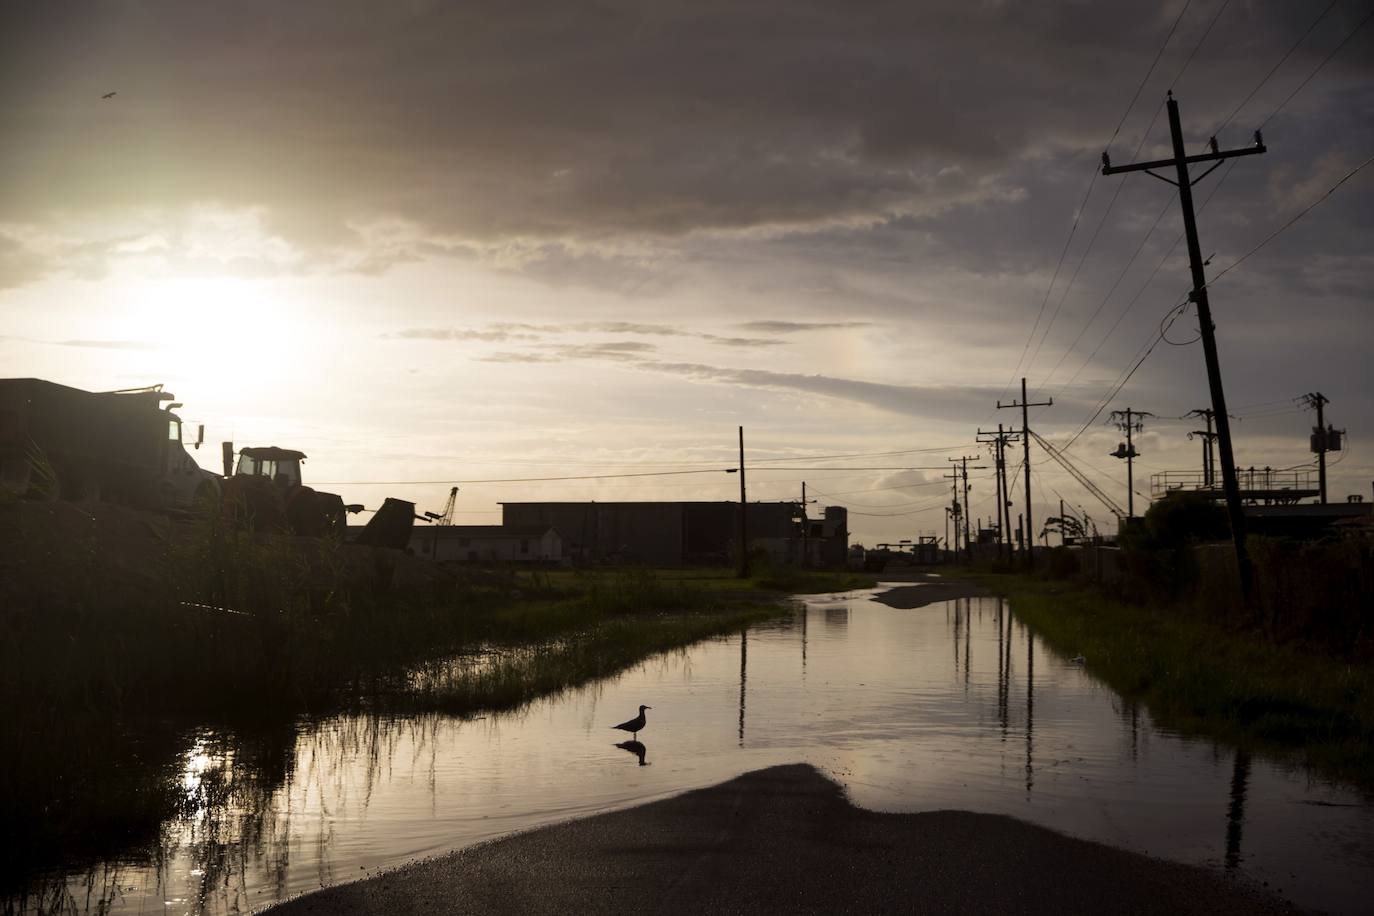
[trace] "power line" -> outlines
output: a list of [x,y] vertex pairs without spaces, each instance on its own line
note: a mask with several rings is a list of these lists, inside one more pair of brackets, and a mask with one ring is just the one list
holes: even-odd
[[540,482],[612,479],[644,477],[674,476],[694,474],[717,473],[730,473],[736,470],[732,468],[641,472],[618,474],[494,479],[462,479],[452,478],[439,480],[373,481],[317,481],[318,485],[340,486],[347,485],[385,485],[389,486],[412,485],[435,485]]
[[1176,87],[1198,52],[1205,42],[1216,23],[1229,5],[1232,0],[1224,0],[1211,20],[1181,68],[1175,76],[1170,85]]
[[1096,420],[1111,401],[1149,357],[1174,321],[1186,310],[1189,300],[1185,299],[1167,313],[1160,326],[1144,353],[1100,402],[1093,414],[1073,436],[1060,449],[1065,452]]
[[[317,481],[319,485],[341,486],[346,485],[440,485],[575,481],[689,475],[693,474],[734,473],[736,468],[710,468],[690,470],[674,470],[595,475],[579,475],[544,477],[474,479],[450,478],[441,480],[345,481]],[[939,466],[828,467],[751,467],[749,471],[784,471],[788,472],[809,471],[889,471],[944,470]]]
[[[842,493],[828,493],[817,490],[812,486],[811,492],[818,496],[861,508],[888,509],[895,509],[918,504],[926,504],[926,501],[915,501],[908,503],[884,504],[864,504],[841,499]],[[991,479],[992,475],[974,476],[974,480],[986,480]],[[944,480],[930,482],[924,485],[945,485]],[[944,499],[943,495],[940,499]]]
[[1374,8],[1371,9],[1364,18],[1354,26],[1341,42],[1336,45],[1307,77],[1261,122],[1260,129],[1267,125],[1271,119],[1275,116],[1314,78],[1360,29],[1374,17]]
[[1234,269],[1265,246],[1275,238],[1296,223],[1309,212],[1327,199],[1342,185],[1360,171],[1374,161],[1374,156],[1371,156],[1345,174],[1319,197],[1313,201],[1244,254],[1232,262],[1216,274],[1204,285],[1207,289],[1227,273]]
[[1178,14],[1164,40],[1160,46],[1151,64],[1134,93],[1121,119],[1108,142],[1108,146],[1115,140],[1147,83],[1190,5],[1192,0],[1188,0]]
[[1213,132],[1213,136],[1218,135],[1224,129],[1288,59],[1306,39],[1327,14],[1336,6],[1337,0],[1332,0],[1312,22],[1307,29],[1292,45],[1236,107],[1217,127]]
[[[457,455],[427,456],[432,460],[440,460],[457,463],[464,463],[478,467],[520,464],[536,467],[560,467],[569,465],[612,468],[639,467],[658,467],[686,469],[694,465],[714,468],[720,460],[691,460],[669,461],[633,460],[618,461],[614,460],[586,461],[582,459],[551,456],[545,459],[515,458],[499,458]],[[888,457],[906,454],[939,453],[967,449],[968,443],[944,447],[920,448],[874,452],[821,455],[755,457],[753,460],[768,462],[785,462],[811,460],[835,460],[851,458],[869,458]]]
[[[1034,339],[1066,256],[1099,174],[1095,163],[1084,197],[1074,215],[1069,234],[1062,249],[1036,318],[1017,363],[998,398],[1004,397],[1014,381],[1018,377],[1031,343]],[[1191,4],[1191,0],[1186,0],[1157,51],[1150,65],[1131,98],[1106,145],[1109,147],[1119,134]],[[1158,116],[1158,109],[1145,133],[1146,137]]]
[[[1185,233],[1180,232],[1134,295],[1123,308],[1111,326],[1093,350],[1064,385],[1059,388],[1056,394],[1060,394],[1073,384],[1082,372],[1092,361],[1111,337],[1129,312],[1146,291],[1184,237]],[[1221,177],[1196,211],[1201,214],[1220,189],[1236,164],[1233,159],[1227,166]],[[1176,193],[1170,202],[1176,198]]]
[[[1244,107],[1306,39],[1330,10],[1335,6],[1336,0],[1332,1],[1280,58],[1251,90],[1242,101],[1213,132],[1214,135],[1219,133]],[[1071,385],[1096,355],[1114,332],[1116,328],[1157,274],[1159,270],[1168,259],[1183,237],[1181,232],[1169,250],[1157,265],[1140,289],[1119,315],[1118,318],[1089,356],[1069,380],[1058,390],[1061,392]],[[1326,65],[1374,15],[1374,8],[1349,31],[1343,40],[1334,47],[1318,65],[1284,100],[1261,124],[1261,128],[1290,102]],[[1289,223],[1277,230],[1253,249],[1212,278],[1212,282],[1219,278],[1221,274],[1235,267],[1243,260],[1268,243],[1275,236],[1302,217],[1306,212],[1314,207],[1346,180],[1369,163],[1366,161],[1344,177],[1324,195],[1303,211],[1295,216]],[[1224,172],[1198,210],[1200,214],[1225,182],[1234,166],[1234,162],[1229,162]],[[1153,226],[1142,241],[1141,248],[1155,230]],[[1226,8],[1224,4],[1212,21],[1213,26],[1221,13]],[[1046,378],[1042,385],[1047,384],[1049,380],[1057,370],[1057,366]],[[1084,331],[1089,327],[1097,315],[1095,311],[1093,317],[1085,326]],[[1065,357],[1076,345],[1076,340],[1066,352]],[[1126,268],[1127,271],[1134,260],[1134,255]],[[1168,208],[1168,204],[1161,213],[1161,217]],[[1190,54],[1189,62],[1193,58]],[[1206,38],[1205,32],[1202,40]],[[1210,24],[1207,31],[1211,30]],[[1156,225],[1160,222],[1157,218]],[[1113,290],[1117,287],[1114,283]],[[1182,69],[1178,76],[1182,75]],[[1200,40],[1198,47],[1202,44]],[[1184,68],[1186,71],[1186,62]]]

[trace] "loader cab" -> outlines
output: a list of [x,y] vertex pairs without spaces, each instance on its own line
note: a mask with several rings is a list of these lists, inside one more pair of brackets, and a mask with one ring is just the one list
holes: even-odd
[[250,477],[263,478],[287,489],[302,486],[301,462],[307,457],[302,452],[272,447],[246,448],[241,450],[234,477]]

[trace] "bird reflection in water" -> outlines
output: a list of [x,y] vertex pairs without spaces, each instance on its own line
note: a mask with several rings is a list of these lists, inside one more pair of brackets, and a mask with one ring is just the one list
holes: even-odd
[[636,755],[638,759],[639,766],[647,766],[646,757],[647,750],[645,745],[639,741],[634,739],[618,743],[614,746]]

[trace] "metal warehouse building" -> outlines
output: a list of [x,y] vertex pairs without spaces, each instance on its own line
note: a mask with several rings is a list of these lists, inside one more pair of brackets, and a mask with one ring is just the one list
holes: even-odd
[[[735,502],[503,502],[503,526],[551,526],[561,534],[563,556],[574,562],[637,562],[660,565],[720,564],[729,562],[737,551],[739,503]],[[760,502],[747,504],[747,524],[750,549],[764,550],[779,563],[800,563],[805,553],[811,565],[843,565],[848,547],[847,512],[843,507],[825,507],[823,520],[807,520],[804,528],[802,508],[798,502]]]

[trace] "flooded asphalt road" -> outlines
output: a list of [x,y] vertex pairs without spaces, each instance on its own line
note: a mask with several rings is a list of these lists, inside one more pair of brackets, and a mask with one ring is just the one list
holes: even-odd
[[648,913],[921,913],[1008,914],[1112,913],[1126,916],[1164,913],[1215,916],[1295,912],[1291,906],[1207,869],[1175,864],[1068,837],[1008,817],[955,811],[883,815],[849,805],[840,786],[807,765],[794,764],[749,773],[721,785],[627,810],[541,829],[299,898],[270,911],[275,916],[394,914],[621,914],[628,908]]
[[[52,912],[240,913],[509,834],[658,801],[768,767],[806,762],[840,785],[850,802],[869,812],[916,813],[955,810],[1008,816],[1067,835],[1251,880],[1309,908],[1362,913],[1374,880],[1374,804],[1351,789],[1318,781],[1297,768],[1209,741],[1184,738],[1154,726],[1145,710],[1121,699],[1086,670],[1048,648],[994,597],[959,598],[899,609],[859,594],[809,598],[792,616],[652,659],[616,677],[477,722],[443,717],[343,716],[299,723],[285,734],[254,738],[256,753],[246,754],[244,736],[207,730],[189,737],[177,777],[189,794],[216,773],[214,801],[164,825],[160,847],[52,879],[66,883],[62,904]],[[641,703],[653,707],[634,747],[609,727],[632,716]]]

